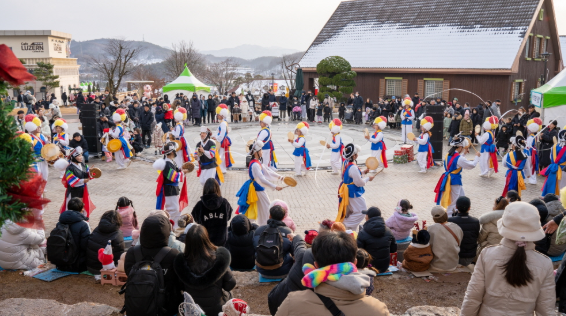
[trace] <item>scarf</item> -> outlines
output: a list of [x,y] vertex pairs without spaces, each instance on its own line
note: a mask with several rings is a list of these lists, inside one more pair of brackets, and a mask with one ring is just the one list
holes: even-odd
[[338,281],[342,275],[347,275],[354,272],[357,272],[357,268],[354,264],[350,262],[334,264],[317,269],[312,265],[308,263],[304,265],[302,269],[305,276],[301,280],[302,285],[309,288],[315,288],[323,282],[327,281]]

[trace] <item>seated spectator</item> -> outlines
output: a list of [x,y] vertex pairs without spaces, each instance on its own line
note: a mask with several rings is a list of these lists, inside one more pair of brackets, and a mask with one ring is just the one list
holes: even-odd
[[0,267],[4,269],[12,269],[16,270],[21,269],[34,269],[39,265],[44,263],[45,259],[44,252],[45,249],[40,246],[45,243],[45,233],[43,229],[38,229],[26,228],[7,219],[1,229],[0,242]]
[[356,266],[359,272],[366,275],[370,278],[370,285],[366,289],[366,295],[371,296],[373,292],[374,288],[374,280],[379,271],[373,267],[370,267],[370,262],[371,264],[372,259],[371,255],[364,249],[358,248],[356,256]]
[[219,247],[223,247],[227,238],[227,234],[228,222],[231,218],[232,212],[232,208],[230,204],[226,199],[222,197],[220,187],[215,178],[210,178],[206,180],[203,189],[203,194],[192,210],[192,215],[196,223],[204,226],[207,230],[209,237],[213,244]]
[[342,222],[333,222],[331,226],[331,227],[330,231],[339,231],[346,232],[347,230],[345,226]]
[[390,228],[393,235],[396,241],[407,239],[410,235],[415,222],[418,220],[418,216],[414,213],[410,213],[409,210],[413,208],[409,201],[405,199],[399,201],[398,205],[395,210],[391,217],[386,220],[385,224]]
[[[548,216],[546,222],[552,220],[552,218],[565,212],[565,210],[560,199],[556,195],[549,193],[544,196],[544,201],[546,205],[548,212]],[[547,235],[550,240],[550,244],[546,255],[553,257],[558,256],[562,254],[566,251],[566,244],[556,245],[556,231],[552,234]],[[563,197],[563,200],[566,201],[566,197]]]
[[500,196],[496,200],[492,211],[482,215],[479,219],[479,223],[481,224],[481,228],[478,240],[479,245],[477,254],[478,256],[485,247],[499,244],[502,238],[498,231],[497,224],[498,220],[503,216],[504,209],[509,203],[504,197]]
[[499,232],[503,238],[499,246],[484,248],[478,259],[470,281],[467,288],[461,310],[461,315],[556,315],[555,308],[556,304],[555,281],[552,262],[549,258],[535,251],[535,246],[533,242],[541,239],[545,236],[539,221],[539,215],[535,207],[525,202],[515,202],[508,205],[498,226]]
[[287,227],[289,227],[292,231],[294,233],[296,229],[296,226],[293,220],[290,216],[290,212],[289,207],[286,202],[283,201],[278,199],[276,199],[271,202],[270,207],[270,208],[276,205],[278,205],[282,207],[285,212],[285,216],[283,220]]
[[[305,275],[301,281],[311,290],[298,291],[290,293],[278,309],[275,316],[300,315],[330,315],[328,308],[321,302],[321,298],[325,300],[329,299],[329,303],[335,305],[344,315],[372,315],[376,316],[389,315],[387,307],[377,299],[366,295],[366,288],[370,286],[370,280],[368,276],[356,270],[355,265],[357,250],[356,242],[351,235],[343,232],[323,232],[314,240],[312,250],[315,261],[314,265],[305,265]],[[330,274],[326,273],[331,268],[332,275],[339,278],[336,282],[328,280]]]
[[230,253],[232,260],[230,266],[233,270],[250,270],[254,268],[255,264],[255,249],[253,241],[255,232],[259,225],[250,222],[250,221],[245,215],[239,214],[233,218],[228,229],[228,238],[226,242],[226,247]]
[[191,295],[196,303],[202,308],[206,315],[217,315],[222,311],[222,307],[231,297],[230,291],[236,286],[236,282],[229,268],[231,257],[229,251],[222,247],[215,246],[210,240],[205,227],[201,225],[193,225],[187,232],[185,243],[185,253],[177,255],[175,262],[175,271],[178,277],[183,284],[182,289]]
[[366,215],[366,221],[363,226],[363,228],[360,232],[357,239],[357,246],[366,250],[372,258],[371,265],[381,273],[385,272],[389,269],[390,259],[390,254],[397,252],[397,244],[390,229],[385,224],[384,220],[381,216],[381,211],[376,207],[371,207],[366,211],[361,212]]
[[168,242],[168,247],[169,247],[178,251],[179,252],[183,253],[185,249],[185,244],[177,239],[173,230],[174,224],[172,220],[171,220],[168,212],[161,210],[154,210],[149,213],[147,217],[151,216],[160,215],[164,216],[168,219],[171,226]]
[[[57,265],[57,270],[72,272],[82,272],[87,270],[87,248],[88,240],[91,234],[91,231],[86,217],[83,213],[84,209],[84,204],[80,198],[72,198],[67,205],[67,211],[61,213],[59,219],[59,223],[69,226],[69,230],[73,238],[74,243],[77,248],[77,258],[73,264],[66,266]],[[48,253],[48,261],[55,261],[50,258]]]
[[122,232],[120,229],[122,222],[120,214],[117,211],[113,210],[112,211],[108,211],[103,214],[98,225],[94,230],[87,243],[87,267],[89,272],[95,275],[99,275],[102,268],[102,264],[98,258],[98,250],[106,247],[109,241],[111,242],[114,264],[117,266],[118,261],[125,248]]
[[439,205],[432,207],[431,214],[435,223],[435,224],[428,226],[427,230],[430,235],[430,242],[433,254],[433,258],[431,262],[431,268],[435,270],[444,271],[453,271],[457,268],[459,259],[460,245],[464,234],[462,230],[457,224],[448,222],[448,215],[443,207]]
[[124,237],[131,237],[134,230],[139,230],[137,216],[133,206],[133,202],[126,197],[121,197],[118,201],[116,207],[116,211],[118,211],[120,215],[122,220],[122,224],[120,228]]
[[332,226],[334,223],[335,222],[329,219],[326,219],[319,223],[319,233],[323,232],[324,231],[330,231]]
[[510,203],[518,201],[521,201],[521,198],[517,191],[513,190],[507,191],[506,198],[509,202]]
[[413,233],[413,239],[411,243],[405,251],[403,256],[404,258],[402,265],[404,269],[411,271],[418,272],[422,272],[428,270],[431,262],[433,258],[432,250],[430,244],[430,235],[427,230],[422,230],[418,231],[414,230]]
[[183,302],[182,289],[182,285],[174,270],[174,265],[175,259],[179,253],[176,249],[168,249],[168,241],[171,231],[171,225],[168,219],[162,215],[154,215],[146,218],[142,224],[140,232],[140,245],[131,248],[127,250],[124,267],[126,274],[129,275],[132,268],[136,262],[134,251],[141,251],[142,260],[153,260],[158,253],[163,250],[166,254],[160,262],[160,265],[164,273],[165,301],[163,306],[166,311],[164,315],[170,316],[178,314],[179,303]]
[[[528,203],[536,207],[537,211],[538,211],[541,224],[543,227],[547,222],[549,220],[553,218],[551,217],[549,218],[548,214],[548,210],[545,203],[542,199],[538,198],[534,198]],[[535,242],[535,250],[540,252],[546,256],[551,244],[550,238],[551,234],[546,234],[544,238],[540,240]]]
[[456,211],[448,221],[457,224],[463,230],[463,237],[460,245],[459,264],[463,266],[467,266],[472,263],[476,255],[478,244],[478,240],[480,228],[479,220],[468,213],[471,206],[471,202],[469,198],[465,196],[460,196],[456,202]]
[[134,128],[133,133],[131,137],[130,142],[136,154],[136,156],[143,151],[145,147],[143,144],[141,134],[141,130],[138,128]]
[[[292,233],[291,229],[287,227],[283,221],[282,221],[285,215],[285,212],[281,206],[277,205],[270,208],[270,218],[268,219],[267,224],[256,229],[254,236],[254,246],[256,250],[256,269],[262,276],[274,278],[282,278],[288,274],[293,264],[293,258],[291,257],[293,254],[292,241]],[[268,228],[274,228],[278,230],[282,238],[281,244],[279,246],[279,258],[271,258],[277,262],[276,264],[270,264],[263,261],[263,258],[258,258],[258,248],[262,235]],[[270,235],[267,231],[265,236],[269,238]],[[277,240],[272,242],[278,242]]]
[[178,226],[183,229],[183,233],[180,234],[177,238],[177,240],[183,243],[184,243],[186,235],[187,232],[190,227],[191,226],[189,225],[194,223],[194,219],[191,214],[185,213],[179,217],[178,222]]
[[69,142],[69,147],[74,148],[81,147],[83,151],[84,162],[88,164],[89,158],[89,151],[88,145],[86,140],[80,133],[76,132],[73,135],[73,140],[72,138]]

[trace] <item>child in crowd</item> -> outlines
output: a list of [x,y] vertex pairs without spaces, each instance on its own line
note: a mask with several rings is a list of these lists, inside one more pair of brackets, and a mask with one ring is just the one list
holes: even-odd
[[102,268],[102,263],[99,261],[98,254],[99,249],[104,249],[110,240],[112,248],[113,260],[115,265],[117,265],[121,255],[125,250],[125,246],[122,232],[120,229],[122,225],[122,219],[118,211],[112,210],[113,211],[108,211],[103,214],[98,225],[88,239],[87,250],[87,270],[94,275],[99,275]]
[[188,230],[194,222],[194,219],[191,213],[185,213],[180,216],[178,220],[178,226],[183,229],[183,232],[176,239],[183,243],[185,242],[185,238]]
[[278,205],[282,207],[282,208],[285,212],[285,216],[283,220],[287,227],[291,229],[294,233],[296,229],[296,225],[293,220],[290,216],[289,207],[287,203],[281,200],[277,199],[276,199],[271,202],[271,203],[269,207],[270,208],[276,205]]
[[107,146],[108,143],[111,139],[109,133],[110,129],[108,128],[107,128],[103,130],[103,134],[104,133],[101,138],[100,141],[102,144],[102,151],[104,152],[106,159],[106,161],[107,163],[112,162],[112,157],[113,159],[112,153],[108,151]]
[[139,230],[137,216],[133,206],[133,202],[126,197],[121,197],[118,201],[115,210],[119,212],[122,220],[122,224],[120,228],[124,237],[132,237],[132,235],[135,230]]
[[389,115],[387,119],[388,121],[388,125],[390,129],[394,129],[396,126],[396,121],[393,113],[389,113]]
[[422,272],[428,270],[430,267],[430,263],[433,259],[433,255],[431,247],[429,242],[430,240],[430,235],[427,230],[421,230],[419,231],[413,230],[413,236],[411,244],[407,248],[404,253],[404,259],[402,265],[404,269],[415,272]]
[[343,123],[345,119],[345,109],[346,111],[345,103],[341,102],[343,103],[340,103],[339,110],[339,118]]
[[375,268],[371,267],[370,263],[372,259],[371,255],[365,250],[359,247],[356,254],[356,267],[360,273],[368,276],[370,280],[370,286],[366,288],[366,295],[371,296],[374,290],[374,279],[378,272]]
[[452,114],[445,111],[444,116],[443,133],[443,137],[444,139],[448,139],[449,137],[449,128],[451,124],[452,120]]
[[330,231],[332,226],[334,223],[335,222],[329,219],[326,219],[319,223],[319,231],[320,233],[326,231]]
[[254,268],[255,264],[255,248],[253,242],[253,238],[258,225],[250,221],[246,216],[239,214],[234,217],[231,221],[228,230],[228,237],[225,246],[231,254],[231,258],[230,267],[235,270],[250,270]]
[[409,237],[415,222],[418,221],[418,217],[415,213],[411,213],[408,211],[414,208],[409,201],[405,199],[399,201],[394,213],[386,221],[386,226],[390,228],[395,239],[397,241],[405,240]]
[[324,103],[324,107],[323,112],[324,116],[324,120],[325,124],[326,122],[330,123],[331,119],[331,114],[332,110],[329,105],[328,103]]
[[511,129],[506,125],[502,125],[501,128],[497,134],[496,139],[496,143],[497,149],[502,157],[505,155],[508,149],[510,141],[511,136]]
[[362,110],[361,108],[358,108],[355,113],[355,124],[362,124],[363,115]]
[[316,107],[316,120],[318,124],[321,124],[323,121],[323,110],[324,104],[320,103],[318,103]]
[[156,126],[153,131],[152,136],[153,143],[155,147],[155,155],[160,155],[164,144],[163,143],[163,137],[164,133],[162,127],[162,122],[160,122],[156,124]]
[[293,121],[297,120],[301,120],[301,114],[302,110],[301,109],[300,104],[294,102],[294,106],[292,112],[293,110]]

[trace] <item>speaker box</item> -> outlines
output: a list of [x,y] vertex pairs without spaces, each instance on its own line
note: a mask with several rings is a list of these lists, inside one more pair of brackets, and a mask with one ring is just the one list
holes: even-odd
[[96,104],[79,104],[78,106],[81,110],[81,120],[83,136],[87,142],[89,151],[89,153],[95,155],[103,151],[98,136],[100,131],[97,130],[97,120],[100,114],[100,107]]
[[433,156],[433,160],[438,161],[442,161],[443,157],[443,133],[444,125],[443,127],[444,119],[444,106],[432,106],[430,105],[425,107],[426,116],[431,116],[434,122],[434,125],[430,131],[432,134],[430,141],[432,146],[434,150]]

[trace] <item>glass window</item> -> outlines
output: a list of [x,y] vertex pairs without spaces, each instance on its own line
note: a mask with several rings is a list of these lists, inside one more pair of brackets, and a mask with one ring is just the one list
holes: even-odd
[[540,53],[541,39],[540,37],[536,37],[534,42],[533,57],[534,58],[540,58]]
[[391,96],[395,96],[400,97],[402,93],[402,79],[386,79],[386,95]]
[[548,39],[542,39],[541,37],[541,44],[542,42],[541,50],[541,54],[546,52],[547,51]]
[[442,98],[443,84],[443,80],[425,80],[425,96],[423,96],[423,98],[425,97],[429,99],[434,98],[434,99],[439,98],[437,97]]
[[525,48],[525,56],[526,58],[530,58],[530,48],[531,36],[527,36],[527,38]]
[[520,96],[522,84],[524,82],[514,82],[513,97],[513,101],[522,99],[521,98],[521,96]]

